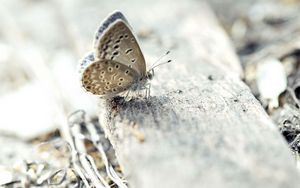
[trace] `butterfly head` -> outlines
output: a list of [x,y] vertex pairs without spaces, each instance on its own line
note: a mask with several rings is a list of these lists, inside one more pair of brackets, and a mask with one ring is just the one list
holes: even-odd
[[154,75],[154,69],[150,69],[152,70],[147,71],[145,77],[146,80],[152,80]]

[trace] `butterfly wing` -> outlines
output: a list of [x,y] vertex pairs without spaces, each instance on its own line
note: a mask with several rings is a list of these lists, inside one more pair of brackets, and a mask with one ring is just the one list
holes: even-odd
[[121,12],[115,12],[107,18],[100,27],[96,34],[94,43],[95,53],[95,58],[100,59],[112,60],[118,62],[127,66],[135,70],[142,78],[146,73],[146,67],[145,60],[137,41],[136,38],[132,32],[129,25],[127,21]]
[[123,64],[117,62],[113,60],[103,60],[105,59],[95,60],[93,58],[93,53],[89,54],[82,60],[80,72],[82,85],[85,90],[93,94],[103,96],[113,96],[117,94],[125,91],[129,89],[132,85],[132,84],[136,82],[138,78],[138,73],[134,70]]

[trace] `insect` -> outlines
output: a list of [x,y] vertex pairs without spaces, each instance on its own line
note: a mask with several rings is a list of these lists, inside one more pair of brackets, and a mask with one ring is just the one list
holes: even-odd
[[107,97],[112,97],[127,92],[127,96],[130,91],[146,90],[146,96],[150,96],[150,84],[148,81],[152,79],[154,72],[153,70],[157,65],[146,71],[146,63],[143,54],[127,20],[121,12],[116,11],[105,19],[96,33],[94,41],[94,50],[82,59],[80,66],[80,75],[81,83],[84,89],[92,94]]

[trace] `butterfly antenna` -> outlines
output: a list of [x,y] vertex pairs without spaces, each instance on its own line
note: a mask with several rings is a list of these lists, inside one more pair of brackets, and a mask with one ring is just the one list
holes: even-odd
[[[151,71],[153,68],[158,66],[159,65],[161,65],[159,64],[157,65],[157,64],[159,61],[170,53],[170,51],[167,51],[166,53],[162,55],[154,62],[150,68]],[[165,62],[163,63],[162,64],[163,64],[167,63]]]
[[150,71],[159,66],[165,64],[169,63],[173,60],[168,60],[164,62],[163,62],[151,67],[152,68],[148,71]]

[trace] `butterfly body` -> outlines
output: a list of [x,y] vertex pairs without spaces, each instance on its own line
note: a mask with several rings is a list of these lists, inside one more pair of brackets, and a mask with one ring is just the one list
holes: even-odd
[[144,89],[148,81],[152,77],[150,73],[147,73],[145,60],[137,41],[127,21],[121,12],[115,12],[105,19],[96,33],[94,43],[94,48],[93,52],[87,55],[82,61],[80,67],[81,83],[84,89],[89,92],[96,95],[110,97],[115,96],[127,91],[135,91]]

